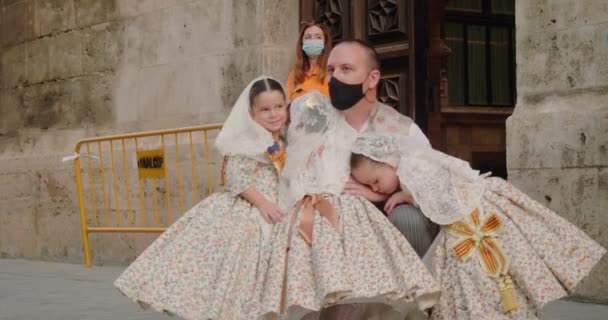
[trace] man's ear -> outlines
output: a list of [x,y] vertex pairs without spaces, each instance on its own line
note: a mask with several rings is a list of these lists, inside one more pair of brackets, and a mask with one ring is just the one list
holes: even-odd
[[375,69],[371,71],[368,77],[369,83],[369,89],[376,89],[379,83],[380,79],[380,71],[376,69]]
[[366,99],[370,102],[375,102],[377,97],[377,91],[380,78],[380,74],[379,70],[375,69],[370,72],[368,79],[369,86],[365,94]]

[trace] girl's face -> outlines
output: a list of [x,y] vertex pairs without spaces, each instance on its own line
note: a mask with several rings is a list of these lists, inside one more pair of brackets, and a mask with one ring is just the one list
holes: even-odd
[[392,194],[396,192],[399,186],[399,180],[394,167],[384,163],[377,163],[370,160],[365,160],[359,164],[356,168],[351,171],[353,178],[359,182],[370,187],[375,193]]
[[285,124],[288,118],[287,105],[283,93],[277,90],[272,91],[266,91],[262,92],[254,99],[254,103],[251,110],[251,116],[256,123],[260,124],[265,129],[272,133],[278,133]]

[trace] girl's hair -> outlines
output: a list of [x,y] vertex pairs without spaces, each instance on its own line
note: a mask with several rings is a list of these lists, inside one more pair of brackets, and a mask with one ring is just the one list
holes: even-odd
[[263,92],[280,91],[284,98],[286,98],[284,90],[281,84],[277,81],[273,79],[269,78],[264,78],[257,81],[252,84],[250,89],[249,96],[250,109],[253,108],[254,103],[256,98]]
[[294,80],[296,83],[300,83],[304,81],[305,73],[308,68],[310,68],[309,58],[302,49],[304,33],[309,28],[315,26],[321,29],[324,35],[324,49],[321,55],[317,59],[317,64],[321,70],[317,75],[317,80],[322,83],[328,71],[326,70],[328,57],[332,47],[332,39],[328,28],[322,23],[309,22],[304,24],[299,36],[296,48],[296,60],[294,68]]
[[366,162],[369,162],[374,165],[379,164],[381,163],[361,154],[353,153],[351,153],[350,162],[350,166],[351,170],[357,169],[358,168]]

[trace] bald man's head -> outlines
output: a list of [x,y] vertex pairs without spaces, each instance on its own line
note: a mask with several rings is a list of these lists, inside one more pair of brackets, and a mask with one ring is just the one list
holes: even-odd
[[[360,40],[345,40],[334,47],[329,56],[327,66],[330,77],[329,86],[330,97],[334,106],[341,110],[345,110],[353,107],[357,107],[351,110],[358,110],[363,113],[368,112],[370,107],[376,102],[376,90],[380,80],[381,76],[379,68],[380,67],[377,54],[371,46]],[[361,96],[367,97],[364,100]]]
[[377,52],[373,47],[373,46],[366,42],[362,40],[358,39],[347,39],[338,43],[335,47],[342,46],[350,46],[354,48],[352,49],[358,50],[362,50],[365,54],[366,59],[366,63],[370,71],[375,69],[380,70],[380,64]]

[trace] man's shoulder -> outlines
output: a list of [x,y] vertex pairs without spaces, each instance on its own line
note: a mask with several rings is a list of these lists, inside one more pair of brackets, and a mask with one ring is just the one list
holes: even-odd
[[404,115],[398,111],[394,108],[381,102],[378,102],[378,114],[383,116],[384,118],[392,120],[399,122],[399,124],[408,125],[415,123],[412,119],[405,115]]
[[412,119],[402,114],[395,109],[385,104],[379,102],[378,111],[374,118],[373,128],[369,129],[379,132],[385,132],[389,134],[396,134],[402,136],[410,136],[417,139],[424,144],[431,145],[422,131]]

